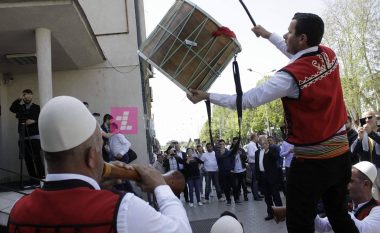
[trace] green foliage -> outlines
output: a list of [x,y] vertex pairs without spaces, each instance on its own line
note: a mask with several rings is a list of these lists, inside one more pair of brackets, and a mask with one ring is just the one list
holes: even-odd
[[380,78],[380,23],[380,0],[335,0],[328,5],[324,13],[325,27],[325,42],[336,52],[340,62],[341,78],[346,105],[350,115],[357,119],[364,110],[371,109],[375,110],[379,108]]
[[[283,123],[283,111],[281,101],[279,99],[253,109],[247,109],[243,111],[241,135],[242,135],[242,143],[247,143],[249,140],[249,135],[253,132],[257,132],[263,134],[267,132],[267,119],[272,132],[277,131]],[[236,136],[238,136],[238,130],[237,111],[214,105],[213,104],[212,113],[212,133],[214,140],[221,138],[226,140],[231,139]],[[209,133],[208,122],[205,122],[201,130],[200,135],[200,140],[210,142]]]

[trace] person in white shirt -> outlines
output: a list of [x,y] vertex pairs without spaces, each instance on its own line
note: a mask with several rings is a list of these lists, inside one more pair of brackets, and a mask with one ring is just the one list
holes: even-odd
[[218,166],[216,158],[215,152],[211,143],[207,143],[206,145],[206,149],[207,151],[202,155],[201,160],[205,163],[203,164],[205,171],[206,177],[205,198],[205,203],[209,203],[209,198],[211,191],[211,181],[215,186],[217,194],[217,198],[221,201],[223,201],[226,199],[222,198],[222,192],[220,187],[218,173]]
[[12,209],[9,220],[9,227],[12,232],[17,231],[22,232],[25,227],[27,231],[44,233],[53,231],[90,232],[148,233],[188,233],[192,232],[184,207],[166,183],[161,174],[152,167],[140,165],[127,165],[117,161],[115,165],[135,170],[139,175],[141,179],[138,184],[144,191],[154,192],[159,208],[158,212],[145,201],[131,193],[121,195],[100,189],[104,164],[102,156],[102,143],[101,130],[95,119],[79,99],[67,96],[59,96],[48,101],[42,109],[39,119],[39,127],[41,138],[41,145],[45,153],[48,174],[44,186],[19,200]]
[[111,123],[110,128],[112,134],[113,132],[113,134],[109,139],[109,143],[111,158],[110,160],[112,161],[116,159],[125,163],[129,163],[129,161],[128,152],[131,146],[131,143],[127,140],[125,136],[119,132],[118,127],[116,123]]
[[262,200],[263,196],[259,194],[258,189],[258,183],[255,170],[255,154],[258,149],[257,146],[258,141],[258,137],[256,133],[252,133],[250,137],[250,141],[247,145],[247,152],[248,162],[251,172],[251,190],[255,201],[259,201]]

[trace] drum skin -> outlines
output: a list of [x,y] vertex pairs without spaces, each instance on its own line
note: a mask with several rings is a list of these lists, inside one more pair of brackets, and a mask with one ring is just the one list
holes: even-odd
[[191,88],[206,91],[221,73],[235,55],[241,51],[241,47],[236,38],[231,38],[224,35],[215,37],[212,34],[217,31],[221,26],[204,11],[189,1],[179,0],[174,4],[148,38],[142,45],[139,51],[139,55],[159,70],[182,89],[186,91]]

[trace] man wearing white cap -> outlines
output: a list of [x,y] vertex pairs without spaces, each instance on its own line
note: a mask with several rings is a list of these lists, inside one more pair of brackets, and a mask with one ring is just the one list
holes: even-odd
[[[348,186],[349,195],[352,200],[353,208],[352,212],[350,213],[351,217],[358,229],[360,233],[380,233],[380,202],[376,201],[372,196],[371,190],[377,175],[377,170],[375,166],[371,163],[367,161],[363,161],[354,165],[352,169],[352,173],[351,180]],[[315,222],[315,228],[317,232],[328,232],[332,229],[327,217],[323,218],[316,217]]]
[[186,213],[181,203],[166,184],[160,173],[153,168],[136,165],[128,168],[137,170],[141,178],[141,186],[146,191],[154,191],[160,211],[158,212],[141,199],[130,193],[119,195],[106,190],[100,190],[99,182],[101,182],[104,163],[102,156],[102,142],[101,131],[95,119],[84,105],[78,100],[72,97],[62,96],[51,99],[42,109],[39,119],[39,126],[42,148],[45,152],[48,170],[45,183],[41,189],[37,189],[29,195],[18,200],[10,212],[8,227],[8,232],[59,232],[64,229],[73,232],[119,232],[132,233],[137,232],[141,233],[166,232],[191,232],[191,230]]
[[238,220],[235,214],[232,213],[228,211],[224,211],[221,215],[213,225],[211,229],[210,233],[244,233],[244,230],[242,225]]

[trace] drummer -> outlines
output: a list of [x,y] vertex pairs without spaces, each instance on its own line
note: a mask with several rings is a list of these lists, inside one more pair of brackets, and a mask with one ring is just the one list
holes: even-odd
[[131,169],[135,169],[141,177],[141,186],[144,191],[154,192],[157,199],[159,211],[157,211],[140,198],[130,193],[122,195],[105,190],[101,190],[100,185],[102,181],[102,171],[104,163],[102,156],[102,141],[101,132],[95,119],[84,105],[78,99],[66,96],[52,98],[43,108],[39,118],[39,126],[42,148],[45,152],[48,173],[46,181],[41,189],[37,189],[29,195],[18,200],[12,209],[9,217],[8,232],[33,232],[60,232],[64,229],[74,232],[119,232],[132,233],[137,232],[141,233],[148,232],[192,232],[189,223],[185,210],[181,203],[166,184],[160,173],[153,168],[139,165],[129,166],[120,162],[115,165]]
[[[269,32],[259,25],[251,29],[256,35],[267,39],[290,59],[289,63],[261,86],[254,88],[243,94],[242,101],[243,108],[254,108],[281,97],[283,103],[288,134],[286,141],[295,145],[294,151],[295,157],[291,164],[287,186],[287,228],[289,233],[314,233],[314,223],[316,204],[322,197],[328,217],[335,233],[357,233],[358,231],[348,214],[345,202],[346,188],[350,179],[351,169],[348,142],[345,129],[347,114],[344,103],[339,73],[339,65],[334,51],[327,47],[320,45],[324,31],[324,24],[321,18],[315,14],[305,13],[296,13],[291,21],[287,32],[283,37]],[[233,108],[236,106],[236,96],[210,93],[192,89],[192,94],[187,97],[195,103],[206,99],[217,105]]]

